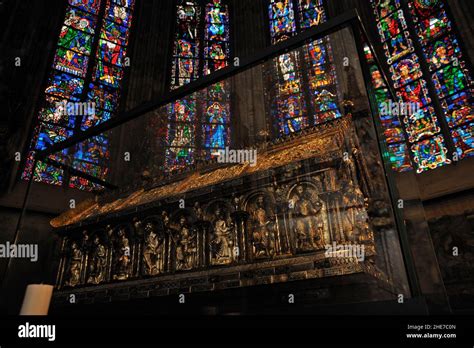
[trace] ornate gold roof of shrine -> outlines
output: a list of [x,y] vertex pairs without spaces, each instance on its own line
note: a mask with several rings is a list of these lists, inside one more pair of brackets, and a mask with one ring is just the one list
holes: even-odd
[[258,149],[256,165],[252,166],[248,163],[236,164],[205,171],[197,171],[180,180],[146,190],[140,189],[123,198],[119,198],[109,203],[100,203],[93,200],[87,200],[79,204],[73,209],[68,210],[49,222],[53,227],[58,228],[76,224],[86,219],[127,210],[168,197],[177,196],[190,191],[235,179],[239,177],[256,173],[306,159],[317,157],[322,159],[341,149],[343,141],[343,136],[349,125],[351,119],[347,115],[344,119],[336,120],[328,124],[322,125],[294,136],[283,142],[277,143],[267,147]]

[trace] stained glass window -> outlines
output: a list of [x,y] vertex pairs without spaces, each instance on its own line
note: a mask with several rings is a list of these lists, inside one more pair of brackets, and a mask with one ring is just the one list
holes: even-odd
[[173,52],[172,75],[171,88],[177,88],[197,79],[199,77],[200,61],[200,53],[201,45],[199,36],[201,25],[201,7],[197,1],[180,1],[177,8],[177,27]]
[[230,56],[229,37],[229,18],[228,7],[219,0],[214,0],[205,6],[205,31],[204,54],[204,75],[207,75],[228,65],[228,61]]
[[173,171],[192,164],[194,163],[195,134],[196,130],[195,127],[197,115],[196,114],[196,99],[195,95],[190,96],[190,97],[176,101],[168,106],[169,124],[167,135],[167,142],[168,146],[166,154],[166,165],[169,171]]
[[[28,179],[32,170],[35,152],[73,136],[75,132],[94,126],[111,118],[118,105],[120,86],[124,73],[124,66],[134,4],[134,0],[69,0],[64,22],[60,32],[56,51],[47,85],[38,117],[38,124],[35,129],[22,178]],[[108,140],[104,135],[87,140],[73,149],[63,150],[61,154],[49,157],[54,160],[68,164],[102,180],[107,176],[109,155]],[[83,178],[73,176],[66,183],[63,170],[38,162],[33,175],[35,181],[58,185],[67,185],[74,188],[89,190],[100,187]],[[85,81],[90,75],[92,81]],[[92,51],[97,46],[96,52]]]
[[325,21],[326,19],[325,11],[323,5],[323,0],[298,0],[298,15],[300,22],[300,27],[303,29],[318,25]]
[[[282,55],[274,59],[274,68],[269,73],[271,85],[278,86],[270,91],[271,99],[271,111],[277,136],[286,135],[303,129],[309,126],[322,123],[342,116],[338,107],[339,95],[336,83],[336,74],[333,62],[331,45],[328,37],[313,41],[302,48]],[[269,0],[270,32],[273,45],[297,33],[297,28],[303,30],[320,24],[325,21],[326,17],[322,0],[306,0],[288,1]],[[306,71],[307,78],[303,78],[302,71]]]
[[[230,144],[230,121],[231,117],[230,102],[230,86],[228,82],[222,81],[205,89],[173,103],[166,108],[167,128],[165,143],[165,164],[164,168],[166,172],[174,172],[189,167],[195,163],[197,159],[209,159],[215,156],[216,150],[224,148]],[[178,2],[176,12],[177,27],[174,39],[170,88],[175,89],[193,81],[202,76],[210,74],[227,66],[231,57],[230,48],[229,11],[226,1],[220,0],[210,0],[203,2],[182,0]]]
[[292,0],[271,0],[270,3],[269,8],[270,28],[272,40],[272,44],[286,39],[292,36],[296,33],[296,26],[293,2]]
[[[371,81],[371,86],[374,93],[377,104],[379,115],[388,150],[388,158],[394,170],[401,172],[412,169],[408,148],[406,144],[406,137],[398,113],[391,113],[391,106],[394,104],[386,85],[381,72],[374,59],[373,53],[369,46],[365,43],[364,50],[365,58],[369,66]],[[394,69],[392,73],[399,74]],[[401,76],[397,79],[400,80]]]
[[472,155],[474,151],[472,139],[472,125],[471,121],[473,117],[473,99],[471,75],[466,66],[463,54],[453,30],[451,20],[447,17],[445,1],[410,0],[409,5],[410,12],[417,27],[418,37],[422,46],[424,57],[429,65],[433,82],[437,92],[435,97],[439,99],[445,113],[439,117],[445,117],[455,148],[457,158],[461,159]]
[[210,159],[216,151],[230,145],[230,87],[228,81],[222,81],[209,87],[204,91],[202,107],[202,115],[201,130],[202,138],[201,142],[203,151],[202,155],[206,159]]
[[[419,109],[411,112],[403,117],[404,124],[417,172],[421,172],[451,163],[452,159],[463,158],[472,154],[472,143],[469,129],[473,116],[472,107],[473,101],[471,76],[467,69],[461,49],[446,10],[446,2],[442,0],[409,0],[407,9],[399,0],[372,0],[379,34],[399,102],[410,102],[418,105]],[[416,35],[412,36],[407,29],[406,15],[414,22]],[[424,75],[421,70],[420,63],[423,58],[430,72]],[[447,142],[454,142],[455,154],[448,153]],[[422,48],[422,52],[415,52],[413,40],[417,40]],[[433,84],[436,93],[430,93],[427,87],[427,81]],[[434,101],[439,101],[443,111],[436,111]]]
[[275,102],[272,109],[272,115],[277,129],[280,135],[286,135],[298,131],[308,126],[307,107],[302,93],[301,61],[299,52],[295,51],[290,53],[281,55],[275,59],[275,64],[277,71],[277,76],[278,80],[273,85],[277,87],[273,91],[272,98]]

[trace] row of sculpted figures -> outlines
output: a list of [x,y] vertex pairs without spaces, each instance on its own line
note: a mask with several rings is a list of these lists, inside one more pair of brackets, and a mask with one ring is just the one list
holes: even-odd
[[[330,167],[313,173],[297,180],[293,179],[275,181],[245,192],[216,198],[207,203],[195,199],[189,201],[189,207],[172,209],[176,203],[150,213],[142,212],[115,226],[107,225],[102,228],[92,228],[69,234],[62,239],[62,253],[57,282],[58,287],[71,287],[104,283],[183,271],[204,269],[216,266],[242,264],[295,256],[299,254],[322,251],[331,242],[344,243],[373,243],[374,238],[367,212],[367,198],[350,173],[350,163],[339,168]],[[236,187],[235,192],[243,192],[241,187]]]

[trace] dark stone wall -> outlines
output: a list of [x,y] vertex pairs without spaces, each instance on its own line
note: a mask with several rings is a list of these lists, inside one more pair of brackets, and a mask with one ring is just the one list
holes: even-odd
[[[4,274],[7,264],[7,259],[0,259],[0,271],[2,275],[0,279],[4,280],[4,275],[8,285],[7,291],[1,293],[0,300],[0,314],[5,311],[11,314],[18,314],[27,284],[50,283],[54,281],[54,258],[56,236],[52,231],[49,222],[54,215],[37,212],[28,212],[24,217],[20,231],[18,242],[20,244],[38,244],[38,259],[35,263],[28,259],[12,259],[7,275]],[[3,245],[7,241],[13,242],[15,232],[17,225],[19,211],[15,209],[2,208],[0,211],[0,224],[2,227],[2,233],[0,237],[0,241]]]
[[[0,193],[11,187],[12,183],[16,178],[18,163],[14,161],[14,154],[18,151],[22,153],[28,141],[32,122],[36,119],[33,116],[37,106],[37,101],[41,93],[45,77],[48,72],[54,49],[58,37],[66,3],[60,0],[17,1],[13,0],[5,0],[0,5],[0,17],[2,25],[0,40],[0,108],[2,112],[0,119],[0,172]],[[15,60],[18,56],[21,60],[21,66],[15,66]]]

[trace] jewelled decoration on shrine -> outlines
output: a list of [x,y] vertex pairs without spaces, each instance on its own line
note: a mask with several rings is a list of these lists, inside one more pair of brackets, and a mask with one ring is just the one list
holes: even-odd
[[[273,85],[279,86],[270,93],[273,101],[271,113],[274,121],[275,132],[278,136],[287,135],[313,125],[323,123],[342,116],[337,104],[339,99],[336,83],[336,75],[329,37],[313,41],[298,50],[283,54],[274,59],[275,68],[276,72],[270,73]],[[322,0],[270,0],[269,5],[270,31],[272,43],[275,44],[297,34],[298,30],[303,30],[324,22],[326,18]],[[307,80],[302,75],[303,71],[307,71]]]
[[[471,76],[464,58],[463,53],[448,15],[445,0],[408,0],[408,11],[405,11],[400,0],[371,0],[376,17],[378,31],[387,63],[390,67],[391,81],[396,91],[399,102],[409,102],[419,104],[420,111],[406,115],[402,120],[404,124],[409,145],[418,173],[439,167],[474,154],[473,113],[473,94]],[[410,16],[415,24],[416,37],[411,36],[407,28],[406,16]],[[400,172],[408,168],[406,161],[399,157],[394,159],[395,166]],[[397,153],[407,159],[404,152],[405,144],[392,145],[393,152],[391,156]],[[402,133],[400,128],[394,131],[393,122],[383,123],[386,133]],[[454,142],[455,154],[448,154],[447,145],[447,137]],[[420,66],[421,59],[425,60],[429,68],[429,74],[424,75]],[[428,80],[434,84],[436,94],[432,96],[427,87]],[[436,112],[433,100],[439,101],[443,112]],[[417,52],[412,40],[416,40],[422,46],[422,52]],[[384,97],[380,91],[380,103],[389,103],[389,99]],[[387,143],[391,144],[392,138],[386,136]]]
[[[134,5],[134,0],[69,0],[64,21],[60,33],[52,67],[34,131],[22,178],[27,180],[30,176],[33,166],[35,153],[72,136],[77,132],[107,121],[117,109],[121,84]],[[63,163],[100,179],[105,179],[108,172],[109,148],[109,141],[105,135],[92,138],[76,146],[48,158]],[[38,161],[33,175],[34,181],[57,185],[63,185],[84,190],[98,189],[102,187],[79,176],[66,177],[63,170]]]

